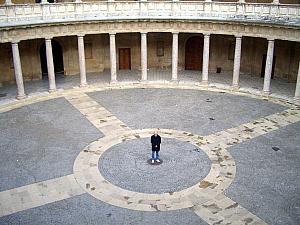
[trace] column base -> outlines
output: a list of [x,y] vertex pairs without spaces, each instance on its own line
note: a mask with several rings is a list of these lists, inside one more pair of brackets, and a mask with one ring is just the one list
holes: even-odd
[[200,83],[200,85],[204,86],[208,86],[209,82],[206,80],[202,80]]
[[237,84],[235,84],[231,86],[232,90],[239,90],[240,86]]
[[27,98],[27,95],[25,94],[23,95],[17,95],[16,98],[17,100],[21,100]]
[[263,95],[268,96],[272,93],[269,91],[263,91]]
[[111,79],[110,84],[117,84],[119,82],[116,80],[112,80]]
[[87,87],[88,85],[88,83],[82,83],[84,84],[80,84],[79,87]]
[[172,83],[179,83],[178,79],[173,79],[172,77],[171,82]]
[[56,92],[57,91],[56,87],[55,89],[49,89],[48,92],[51,93]]
[[294,103],[300,106],[300,97],[294,97]]

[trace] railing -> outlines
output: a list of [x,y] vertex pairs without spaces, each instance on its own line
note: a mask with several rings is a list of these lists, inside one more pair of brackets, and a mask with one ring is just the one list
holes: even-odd
[[188,1],[189,2],[171,1],[125,1],[119,2],[101,1],[99,2],[71,3],[41,4],[0,5],[0,27],[4,27],[45,23],[70,22],[77,21],[100,20],[129,19],[176,19],[211,20],[252,21],[262,23],[283,24],[296,26],[300,26],[300,9],[299,5],[289,5],[242,3],[212,2]]

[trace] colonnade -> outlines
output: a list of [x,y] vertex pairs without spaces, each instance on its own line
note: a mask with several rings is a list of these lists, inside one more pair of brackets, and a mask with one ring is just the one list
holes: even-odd
[[[12,3],[13,5],[12,0],[5,0],[5,3],[3,4],[8,5],[12,5]],[[273,0],[272,3],[273,4],[280,4],[280,0]],[[41,0],[41,4],[48,4],[48,0]],[[84,2],[84,0],[74,0],[73,2],[77,3]],[[245,0],[238,0],[238,3],[245,3]],[[212,0],[205,0],[205,2],[212,2]],[[146,0],[139,0],[142,1],[148,1]],[[113,0],[107,0],[110,1],[115,1]],[[177,0],[172,0],[175,1],[179,1]],[[72,2],[71,0],[70,2]]]
[[[14,42],[12,45],[13,59],[15,76],[17,87],[17,99],[21,99],[26,97],[23,81],[21,62],[19,52],[18,43]],[[268,39],[268,45],[266,63],[264,81],[263,90],[262,90],[265,95],[269,95],[270,91],[272,68],[274,49],[274,39]],[[239,84],[240,68],[242,44],[242,36],[236,36],[234,59],[234,63],[232,85],[233,89],[239,89]],[[56,85],[52,51],[51,38],[45,38],[47,63],[49,84],[49,92],[52,92],[56,90]],[[204,33],[203,54],[202,77],[201,85],[209,85],[209,77],[208,70],[209,66],[210,42],[210,33]],[[80,86],[87,86],[84,44],[84,35],[77,35],[78,43],[78,50],[80,74]],[[117,82],[116,37],[115,39],[116,33],[109,33],[110,53],[111,84]],[[178,32],[174,32],[172,35],[172,81],[178,81]],[[141,81],[147,81],[147,33],[143,32],[141,35]],[[295,93],[295,100],[300,101],[300,62],[299,64],[298,74]]]

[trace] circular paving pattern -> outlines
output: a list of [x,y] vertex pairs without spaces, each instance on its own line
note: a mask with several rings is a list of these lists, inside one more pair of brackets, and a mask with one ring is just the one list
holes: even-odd
[[88,193],[104,202],[117,206],[130,209],[144,211],[163,211],[174,210],[191,207],[195,205],[213,198],[217,195],[221,193],[230,185],[234,178],[236,170],[234,161],[230,154],[224,148],[218,147],[211,149],[203,144],[203,137],[180,131],[165,129],[161,130],[159,134],[164,138],[175,139],[195,145],[195,149],[201,145],[201,147],[211,162],[211,167],[207,176],[193,185],[183,190],[159,194],[155,193],[145,193],[128,190],[115,185],[106,179],[100,172],[98,166],[99,160],[105,151],[118,144],[124,142],[137,139],[149,138],[153,133],[153,129],[137,130],[127,131],[117,135],[109,135],[94,142],[81,151],[75,161],[73,169],[75,178],[79,185]]
[[162,140],[160,155],[160,158],[164,160],[163,164],[154,167],[147,163],[147,159],[151,158],[151,151],[150,138],[141,138],[121,143],[116,145],[104,152],[99,161],[99,169],[104,178],[113,184],[127,190],[146,193],[155,193],[159,194],[180,191],[194,185],[203,179],[210,172],[211,163],[208,157],[203,151],[192,144],[175,139],[166,138]]

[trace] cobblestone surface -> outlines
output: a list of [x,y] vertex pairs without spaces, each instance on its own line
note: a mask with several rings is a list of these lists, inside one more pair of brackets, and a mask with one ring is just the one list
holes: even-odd
[[299,224],[300,218],[300,177],[299,173],[300,169],[300,132],[300,124],[299,122],[281,129],[240,144],[228,149],[237,163],[237,174],[232,184],[225,192],[228,197],[239,203],[264,220],[269,224],[276,225],[292,225]]
[[118,207],[116,207],[100,201],[87,194],[78,196],[61,201],[24,211],[0,218],[0,224],[13,225],[11,224],[34,225],[51,225],[55,224],[74,225],[74,224],[81,225],[94,225],[98,224],[109,225],[139,225],[143,224],[170,225],[208,225],[204,221],[189,209],[185,209],[167,212],[146,212],[130,210]]
[[103,135],[95,128],[72,106],[64,99],[61,98],[46,101],[30,105],[4,113],[0,113],[0,141],[1,145],[0,150],[0,191],[41,181],[55,178],[71,174],[75,158],[82,149],[84,147],[92,141]]
[[136,129],[149,128],[163,128],[188,131],[195,134],[206,135],[230,128],[279,111],[284,110],[283,106],[260,100],[223,93],[215,93],[204,91],[185,90],[161,89],[130,89],[126,90],[117,90],[89,93],[88,95],[92,97],[129,126]]
[[152,193],[166,193],[179,191],[194,185],[205,177],[209,172],[211,163],[207,155],[200,149],[198,147],[191,144],[174,139],[162,139],[162,143],[161,147],[160,156],[164,161],[162,165],[156,166],[147,164],[147,159],[151,158],[151,152],[150,139],[147,138],[128,141],[114,146],[103,154],[99,162],[99,167],[100,171],[105,178],[112,183],[125,189],[137,192]]

